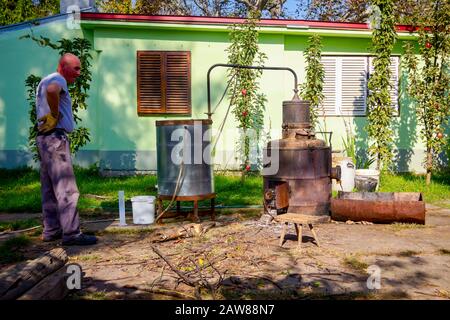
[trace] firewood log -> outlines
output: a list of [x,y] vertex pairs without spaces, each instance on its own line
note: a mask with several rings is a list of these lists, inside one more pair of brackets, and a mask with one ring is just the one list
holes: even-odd
[[56,248],[48,252],[33,260],[17,264],[15,267],[7,270],[0,274],[0,300],[11,300],[16,299],[33,287],[45,277],[58,270],[65,265],[68,259],[67,255],[64,249],[60,248]]

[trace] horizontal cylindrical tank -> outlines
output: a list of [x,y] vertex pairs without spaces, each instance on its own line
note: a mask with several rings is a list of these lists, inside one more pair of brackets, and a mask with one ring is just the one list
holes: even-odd
[[339,191],[337,198],[331,200],[331,205],[332,219],[338,221],[366,221],[376,223],[392,223],[396,222],[403,223],[408,223],[425,224],[426,207],[421,193],[396,192],[392,193],[388,192],[343,192]]
[[177,181],[179,181],[179,186],[176,196],[187,197],[204,196],[214,193],[213,170],[211,163],[211,120],[167,120],[163,121],[156,121],[157,145],[157,173],[158,195],[167,196],[173,195],[176,191]]

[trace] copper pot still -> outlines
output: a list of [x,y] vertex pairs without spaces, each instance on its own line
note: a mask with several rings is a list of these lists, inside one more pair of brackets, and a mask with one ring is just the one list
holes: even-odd
[[332,168],[331,146],[324,141],[316,138],[316,134],[311,126],[309,101],[301,100],[296,93],[292,100],[283,102],[282,139],[270,141],[264,151],[262,176],[263,174],[264,202],[265,211],[278,214],[286,212],[313,215],[330,215],[330,205],[332,193],[331,179],[340,179],[340,166]]

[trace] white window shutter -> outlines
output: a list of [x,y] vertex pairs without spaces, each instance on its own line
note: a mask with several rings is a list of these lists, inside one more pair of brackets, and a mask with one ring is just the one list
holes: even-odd
[[[323,56],[321,59],[324,68],[324,72],[323,95],[324,95],[323,106],[326,115],[337,115],[336,104],[336,100],[337,96],[336,92],[337,84],[337,58],[329,56]],[[320,116],[322,112],[320,109],[319,114]]]
[[353,56],[341,57],[341,95],[340,110],[342,115],[366,115],[367,74],[368,67],[367,57]]
[[396,112],[396,115],[400,114],[399,113],[398,93],[399,75],[399,57],[397,56],[393,56],[395,57],[391,57],[391,66],[390,64],[391,75],[390,82],[391,86],[390,91],[391,103]]
[[[395,110],[395,114],[398,115],[399,113],[398,93],[399,73],[399,66],[400,60],[398,56],[392,56],[390,60],[391,60],[390,69],[391,72],[390,83],[391,86],[389,90],[391,100],[391,104],[392,106]],[[373,57],[369,57],[369,71],[371,75],[374,71],[373,66]]]

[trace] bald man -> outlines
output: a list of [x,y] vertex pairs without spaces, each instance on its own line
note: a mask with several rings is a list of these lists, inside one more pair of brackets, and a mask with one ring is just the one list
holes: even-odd
[[38,122],[38,133],[36,141],[40,157],[40,173],[44,230],[42,237],[43,241],[54,241],[62,238],[62,245],[91,245],[97,242],[96,237],[86,235],[81,233],[77,206],[79,195],[72,164],[70,145],[67,134],[73,131],[75,126],[73,117],[71,99],[67,85],[75,82],[76,78],[80,76],[80,60],[74,55],[69,53],[62,56],[58,65],[57,72],[51,74],[42,79],[37,88],[36,97],[36,110]]

